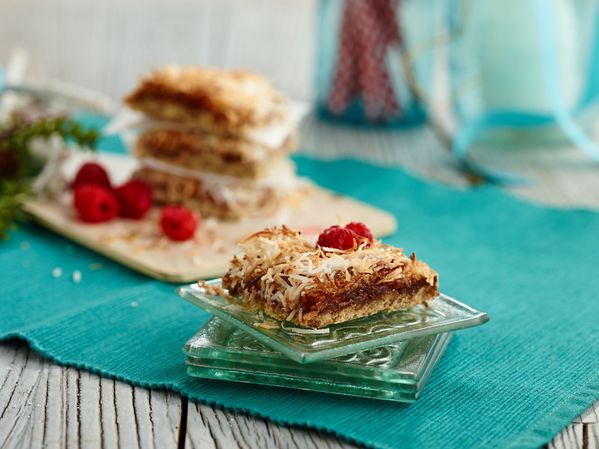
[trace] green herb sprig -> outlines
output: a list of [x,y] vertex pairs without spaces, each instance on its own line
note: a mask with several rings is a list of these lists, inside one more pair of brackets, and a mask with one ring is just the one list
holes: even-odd
[[23,217],[22,206],[30,191],[31,182],[43,167],[43,163],[33,156],[30,151],[30,143],[35,138],[49,138],[54,135],[58,135],[68,142],[87,148],[94,149],[99,138],[99,133],[94,129],[88,129],[75,120],[67,117],[47,117],[31,121],[16,116],[8,125],[0,126],[0,238],[6,238],[8,230],[14,226],[15,221]]

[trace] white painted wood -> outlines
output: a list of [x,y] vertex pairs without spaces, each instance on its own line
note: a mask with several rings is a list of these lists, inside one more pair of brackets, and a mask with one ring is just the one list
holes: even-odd
[[596,416],[599,405],[599,401],[588,409],[570,425],[565,428],[560,434],[558,434],[548,446],[548,449],[570,449],[574,448],[591,449],[595,449],[599,448],[599,425],[597,421],[591,422],[586,421],[590,415]]
[[567,427],[550,442],[547,449],[562,449],[579,448],[583,448],[583,424],[574,424]]
[[181,415],[181,398],[173,393],[153,392],[110,379],[102,379],[96,375],[76,369],[59,367],[44,360],[22,343],[2,343],[0,347],[0,448],[82,448],[86,449],[105,448],[177,448]]
[[595,425],[590,425],[586,426],[587,431],[584,436],[583,445],[584,449],[599,449],[599,427],[596,423]]
[[87,449],[102,449],[101,441],[94,437],[102,434],[103,428],[100,411],[102,405],[100,400],[101,388],[100,390],[101,379],[97,376],[85,371],[67,370],[77,374],[76,378],[78,413],[77,417],[79,422],[77,437],[75,441],[78,441],[81,446]]
[[590,424],[599,423],[599,401],[598,401],[573,421],[576,423],[581,423]]
[[241,414],[233,414],[208,406],[190,403],[188,410],[187,430],[188,438],[186,447],[198,449],[209,448],[236,448],[243,449],[266,448],[295,448],[318,449],[325,448],[336,449],[344,447],[354,447],[334,437],[320,434],[316,432],[298,428],[290,428],[278,426],[261,419]]

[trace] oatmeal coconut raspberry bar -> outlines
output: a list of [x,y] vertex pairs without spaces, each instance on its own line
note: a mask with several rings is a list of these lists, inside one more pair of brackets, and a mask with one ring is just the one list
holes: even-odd
[[108,127],[111,133],[133,131],[141,136],[136,145],[137,151],[152,152],[154,157],[165,151],[171,156],[180,151],[192,153],[194,158],[205,156],[218,164],[202,164],[203,168],[220,169],[222,165],[219,160],[223,155],[228,163],[235,163],[240,159],[256,164],[266,156],[281,156],[297,148],[297,127],[301,119],[308,112],[308,105],[290,100],[274,89],[269,81],[259,74],[243,70],[228,70],[196,66],[182,66],[170,65],[158,69],[143,77],[135,89],[125,97],[125,107]]
[[123,120],[132,128],[125,126],[133,153],[140,163],[133,177],[150,185],[156,204],[181,204],[193,209],[203,216],[227,220],[241,220],[246,218],[276,214],[281,208],[294,207],[303,201],[309,191],[306,182],[297,177],[294,164],[289,160],[289,156],[298,146],[297,126],[303,113],[281,94],[274,90],[269,81],[261,75],[243,70],[228,70],[195,66],[177,66],[171,65],[158,69],[142,78],[138,86],[124,99],[131,111],[124,116],[135,116]]
[[152,129],[141,134],[135,143],[133,151],[138,159],[151,158],[173,166],[183,167],[188,169],[214,173],[237,178],[258,179],[266,177],[272,172],[272,167],[290,155],[297,147],[297,132],[292,132],[278,148],[271,148],[252,141],[198,131],[188,128],[184,129],[169,128],[165,129]]
[[262,312],[272,317],[307,327],[318,328],[367,316],[383,311],[393,311],[434,300],[438,293],[438,274],[425,263],[417,260],[413,254],[409,257],[404,254],[403,250],[374,240],[368,228],[361,223],[350,223],[344,227],[334,226],[325,230],[314,244],[303,238],[300,232],[286,227],[266,229],[247,237],[240,242],[242,252],[233,258],[222,284],[231,296],[240,299],[244,307]]
[[124,99],[128,106],[149,116],[158,119],[188,124],[210,132],[238,135],[249,129],[270,125],[282,120],[287,111],[288,102],[282,95],[275,91],[268,80],[259,74],[243,70],[228,70],[206,67],[169,65],[154,71],[141,80],[137,88]]
[[167,164],[155,159],[145,158],[140,161],[141,167],[133,175],[134,179],[141,180],[151,187],[155,202],[159,204],[182,204],[197,211],[204,217],[215,217],[227,220],[236,220],[249,217],[274,215],[281,206],[291,206],[300,201],[309,191],[309,185],[294,175],[294,165],[288,160],[279,160],[268,175],[257,180],[220,175],[213,173],[193,170]]

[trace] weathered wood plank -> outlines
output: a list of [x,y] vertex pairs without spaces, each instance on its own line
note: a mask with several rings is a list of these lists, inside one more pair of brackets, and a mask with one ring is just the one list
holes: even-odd
[[100,420],[100,431],[102,447],[135,448],[143,449],[150,448],[177,448],[178,435],[181,413],[181,398],[175,394],[138,388],[113,379],[101,379],[99,383],[99,400],[101,405]]
[[111,379],[100,379],[98,390],[98,398],[100,406],[99,411],[99,420],[101,424],[100,440],[103,447],[118,447],[119,443],[118,438],[118,427],[115,404],[115,382]]
[[154,432],[153,438],[155,448],[168,447],[177,447],[177,443],[179,439],[179,427],[181,423],[181,399],[179,396],[169,392],[152,391],[148,398]]
[[583,430],[583,449],[599,449],[599,425],[596,423],[592,424],[585,424]]
[[596,402],[583,413],[572,422],[576,423],[581,423],[590,424],[599,423],[599,400]]
[[325,448],[331,449],[355,447],[336,438],[313,431],[299,428],[290,428],[279,426],[262,419],[253,417],[243,414],[234,414],[209,406],[191,403],[190,402],[188,412],[186,448],[230,448],[249,449],[266,447],[276,449],[294,449],[298,448],[317,449]]
[[100,411],[101,407],[100,394],[101,390],[100,385],[101,381],[100,377],[85,371],[77,371],[77,377],[76,381],[78,397],[77,399],[78,409],[77,415],[78,425],[78,433],[77,440],[81,447],[88,449],[102,449],[102,440],[97,438],[98,435],[102,435],[103,430]]
[[582,437],[583,431],[583,424],[574,424],[568,426],[559,434],[551,441],[547,447],[549,449],[560,449],[583,448],[583,441]]
[[2,389],[2,393],[6,393],[0,402],[0,447],[25,447],[34,437],[31,431],[30,422],[39,419],[39,415],[36,411],[40,405],[38,395],[44,388],[44,380],[48,371],[48,366],[44,369],[42,360],[38,357],[32,357],[28,351],[24,351],[20,348],[16,348],[14,360],[7,366],[9,373]]
[[0,448],[77,448],[90,449],[113,448],[177,448],[181,411],[181,398],[173,393],[157,392],[136,388],[124,383],[75,369],[56,366],[41,358],[22,343],[11,342],[0,344]]

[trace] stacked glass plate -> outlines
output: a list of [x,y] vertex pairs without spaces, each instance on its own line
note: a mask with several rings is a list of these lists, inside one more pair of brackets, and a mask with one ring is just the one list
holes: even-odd
[[[182,297],[214,315],[183,348],[187,357],[188,373],[196,377],[252,383],[413,403],[418,398],[426,381],[450,340],[452,331],[482,324],[489,320],[487,315],[443,294],[430,303],[429,307],[419,306],[395,312],[383,313],[317,330],[298,328],[289,322],[281,321],[246,310],[222,296],[209,294],[197,284],[181,287],[178,291]],[[220,286],[220,278],[206,283],[211,286]]]

